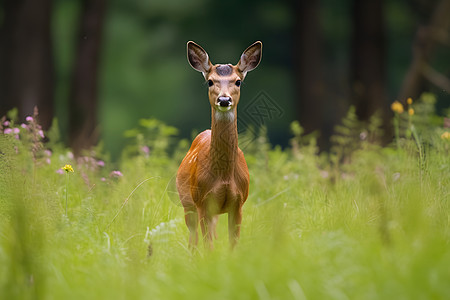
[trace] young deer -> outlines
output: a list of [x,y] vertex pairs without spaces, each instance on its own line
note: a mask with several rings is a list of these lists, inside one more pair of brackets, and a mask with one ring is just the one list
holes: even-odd
[[213,248],[213,234],[216,238],[215,228],[219,214],[228,213],[228,228],[230,245],[234,247],[240,235],[240,228],[242,217],[242,207],[248,196],[249,184],[249,171],[243,153],[238,147],[237,118],[237,106],[239,102],[241,81],[245,78],[246,74],[257,67],[261,59],[262,51],[262,43],[258,41],[253,44],[244,51],[237,65],[225,64],[212,65],[205,50],[191,40],[187,45],[187,54],[190,65],[196,70],[201,71],[209,86],[208,93],[211,110],[211,130],[205,130],[196,137],[181,164],[177,174],[176,183],[181,202],[184,208],[186,224],[190,232],[189,243],[191,248],[196,247],[198,243],[198,236],[197,231],[199,220],[206,247]]

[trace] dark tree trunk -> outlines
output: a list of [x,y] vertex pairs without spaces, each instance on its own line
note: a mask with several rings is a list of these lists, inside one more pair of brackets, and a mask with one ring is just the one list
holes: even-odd
[[297,115],[300,123],[305,130],[306,135],[316,130],[323,131],[319,139],[319,145],[323,147],[326,139],[323,134],[325,122],[325,86],[323,70],[322,32],[319,14],[320,12],[320,4],[318,0],[304,1],[293,0],[293,4],[295,19],[293,38],[294,39],[293,50],[294,74],[296,86],[296,105]]
[[22,119],[27,115],[32,115],[34,106],[39,107],[40,121],[44,129],[49,129],[53,116],[53,74],[52,51],[50,27],[52,0],[7,0],[2,3],[4,11],[4,21],[2,25],[0,36],[0,115],[4,115],[9,110],[15,107],[19,108],[19,115]]
[[433,52],[438,41],[448,42],[448,31],[450,27],[450,0],[442,0],[436,6],[428,26],[420,26],[417,32],[415,41],[413,47],[413,59],[403,82],[399,95],[399,100],[404,101],[409,97],[413,98],[417,98],[424,89],[425,81],[427,80],[447,91],[450,86],[450,81],[442,75],[436,72],[429,64]]
[[106,0],[82,0],[82,16],[81,20],[77,54],[74,67],[73,79],[69,101],[69,125],[70,145],[73,149],[75,154],[79,155],[81,150],[90,148],[97,143],[99,134],[97,126],[98,98],[98,79],[103,23],[106,6]]
[[352,10],[352,23],[353,32],[351,46],[352,51],[351,56],[351,77],[352,101],[356,108],[356,113],[359,119],[363,121],[368,121],[375,112],[380,112],[386,119],[388,106],[386,87],[386,79],[385,64],[386,60],[385,47],[386,43],[385,34],[383,23],[383,1],[375,0],[354,0]]

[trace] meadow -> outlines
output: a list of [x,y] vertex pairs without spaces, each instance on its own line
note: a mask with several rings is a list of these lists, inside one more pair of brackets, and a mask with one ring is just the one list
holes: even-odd
[[268,144],[264,128],[253,134],[249,131],[241,137],[247,141],[243,150],[250,170],[250,193],[244,209],[241,239],[233,251],[229,250],[226,216],[220,216],[214,251],[205,250],[201,244],[195,252],[188,249],[188,232],[174,182],[178,166],[191,141],[176,139],[177,129],[153,119],[140,120],[138,127],[125,133],[130,142],[119,162],[111,162],[100,146],[77,159],[60,142],[56,123],[50,131],[43,133],[32,115],[23,125],[15,121],[14,113],[2,121],[0,139],[0,299],[450,299],[450,212],[449,208],[450,166],[450,134],[443,124],[443,116],[435,116],[432,96],[426,95],[412,104],[413,113],[396,111],[394,119],[396,137],[391,144],[382,147],[377,141],[381,126],[376,117],[367,125],[360,124],[351,110],[336,131],[330,153],[319,153],[313,136],[304,136],[299,123],[293,123],[291,146],[285,149]]

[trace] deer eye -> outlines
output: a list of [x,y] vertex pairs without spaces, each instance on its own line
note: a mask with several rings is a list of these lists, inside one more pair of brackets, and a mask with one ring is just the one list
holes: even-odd
[[208,86],[210,87],[214,85],[212,84],[214,84],[212,80],[208,80]]
[[240,87],[241,84],[241,80],[236,80],[235,85],[238,87]]

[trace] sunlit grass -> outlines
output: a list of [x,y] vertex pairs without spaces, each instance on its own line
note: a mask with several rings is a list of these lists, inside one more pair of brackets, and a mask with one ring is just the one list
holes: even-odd
[[[229,251],[226,216],[220,218],[214,252],[207,251],[201,246],[192,253],[187,247],[188,234],[175,186],[174,178],[179,162],[165,155],[155,157],[142,154],[124,159],[118,168],[108,165],[94,168],[87,160],[77,162],[63,149],[54,151],[50,163],[38,161],[33,180],[33,158],[17,140],[0,135],[0,265],[0,299],[249,299],[446,299],[450,297],[450,219],[449,206],[450,160],[448,141],[436,134],[436,145],[426,147],[425,163],[419,163],[420,158],[413,140],[404,141],[403,147],[367,148],[353,152],[351,163],[335,167],[329,166],[307,146],[300,147],[296,156],[288,150],[246,150],[251,176],[250,196],[245,206],[241,239],[235,251]],[[72,164],[75,170],[67,183],[65,175],[55,172],[66,164]],[[65,190],[70,194],[65,214]]]

